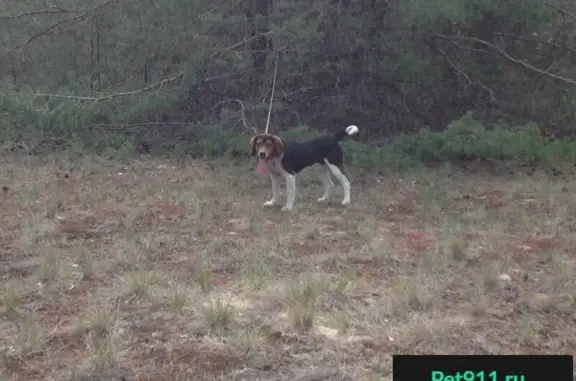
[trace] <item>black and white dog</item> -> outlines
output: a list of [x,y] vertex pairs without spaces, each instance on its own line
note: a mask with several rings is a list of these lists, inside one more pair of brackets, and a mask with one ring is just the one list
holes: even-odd
[[339,142],[344,136],[356,134],[359,130],[357,126],[351,125],[336,133],[327,135],[300,142],[285,142],[277,136],[270,134],[260,134],[253,137],[250,142],[250,154],[258,156],[259,162],[257,172],[261,174],[269,174],[272,184],[272,198],[263,205],[271,206],[276,203],[280,194],[280,181],[283,176],[286,182],[286,204],[282,209],[283,211],[293,209],[296,193],[296,187],[295,180],[298,173],[305,168],[320,163],[321,169],[319,176],[324,186],[324,195],[317,200],[320,202],[329,200],[334,184],[331,177],[332,174],[343,187],[344,195],[341,205],[346,205],[350,203],[350,183],[343,171],[343,154]]

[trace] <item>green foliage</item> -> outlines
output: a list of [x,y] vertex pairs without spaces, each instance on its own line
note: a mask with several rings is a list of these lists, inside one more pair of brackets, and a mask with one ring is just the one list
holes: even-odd
[[[91,11],[85,22],[67,26],[23,45],[0,62],[1,85],[5,92],[0,99],[0,141],[39,141],[58,139],[76,152],[92,151],[124,159],[138,152],[175,156],[214,157],[246,154],[249,135],[236,132],[231,125],[239,120],[238,109],[218,111],[218,105],[232,103],[238,97],[247,105],[248,120],[257,120],[266,113],[276,51],[266,51],[267,66],[263,69],[253,63],[263,45],[252,38],[255,32],[271,32],[274,49],[280,49],[275,118],[290,117],[297,120],[325,121],[326,125],[352,114],[370,135],[387,120],[394,122],[392,135],[407,127],[433,125],[435,130],[425,128],[416,133],[398,136],[385,146],[369,146],[350,139],[342,143],[349,164],[404,167],[426,162],[487,158],[498,160],[534,160],[576,157],[574,141],[548,141],[535,123],[493,123],[493,115],[507,115],[508,121],[521,118],[544,121],[552,126],[569,126],[576,113],[576,93],[562,84],[509,63],[502,55],[482,55],[466,37],[492,35],[490,41],[521,61],[562,73],[574,63],[560,53],[573,37],[571,21],[559,17],[555,2],[532,0],[396,0],[384,2],[349,2],[336,5],[327,1],[275,1],[269,14],[251,15],[251,10],[231,2],[217,6],[202,0],[171,0],[146,6],[136,2],[121,2]],[[49,17],[40,16],[27,19],[8,18],[0,28],[3,43],[10,49],[54,24]],[[305,139],[319,134],[305,126],[278,133],[286,140]],[[0,13],[35,12],[34,6],[23,3],[17,8],[0,7]],[[79,98],[119,93],[124,94],[97,101]],[[478,118],[470,113],[442,127],[465,109],[474,109]],[[31,94],[45,92],[71,95],[60,97],[46,97]],[[179,81],[162,81],[183,72]],[[82,9],[91,2],[71,1]],[[551,123],[539,113],[550,110]],[[515,34],[510,41],[496,34]],[[449,39],[439,38],[431,30],[447,35]],[[543,43],[528,42],[527,35]],[[176,123],[153,124],[165,120]]]
[[249,139],[248,136],[226,132],[221,129],[198,126],[198,128],[201,132],[195,145],[192,151],[199,155],[210,158],[210,157],[229,156],[239,152],[248,152],[248,143]]
[[393,144],[399,147],[402,151],[423,161],[432,160],[450,160],[488,158],[500,160],[534,160],[539,158],[539,150],[547,144],[547,140],[543,137],[538,127],[534,123],[529,123],[523,126],[510,127],[502,123],[486,126],[472,118],[471,113],[467,113],[464,117],[449,124],[446,130],[439,132],[434,132],[425,128],[415,135],[406,135],[395,140]]
[[[405,0],[329,2],[318,0],[259,0],[255,2],[224,2],[216,5],[207,0],[170,0],[162,2],[135,2],[66,0],[66,8],[84,15],[76,21],[65,19],[71,15],[41,11],[47,7],[39,0],[0,2],[0,39],[4,52],[0,60],[0,87],[4,93],[45,93],[69,95],[67,99],[39,96],[35,99],[21,95],[16,108],[23,113],[2,124],[18,125],[12,140],[29,134],[33,126],[53,135],[72,135],[77,127],[94,123],[129,124],[163,121],[223,126],[215,136],[231,128],[223,121],[219,106],[240,98],[245,103],[249,120],[262,120],[266,113],[276,53],[280,52],[274,105],[275,119],[288,125],[313,123],[322,129],[349,118],[374,133],[383,125],[392,135],[430,124],[436,131],[468,109],[474,109],[480,120],[487,121],[504,115],[509,121],[535,120],[545,129],[570,128],[576,109],[573,92],[567,84],[513,63],[517,60],[568,77],[575,58],[569,53],[575,34],[574,3],[557,0]],[[151,128],[135,138],[133,131],[128,134],[135,150],[143,140],[153,140],[152,151],[201,151],[208,155],[223,153],[222,139],[215,139],[205,149],[193,148],[197,143],[182,141],[169,145],[163,135]],[[105,131],[95,141],[85,141],[87,146],[119,143]],[[422,132],[418,139],[429,139],[428,147],[437,136]],[[86,100],[107,95],[113,96],[103,101]],[[85,97],[81,104],[72,101],[74,96]],[[186,132],[196,140],[195,127]],[[390,154],[395,157],[404,153],[400,149]],[[500,55],[489,43],[506,52]],[[262,32],[268,41],[259,40]],[[70,131],[62,131],[63,126],[70,126]]]
[[38,98],[21,95],[22,96],[5,97],[1,98],[0,108],[7,113],[6,122],[7,126],[0,131],[0,140],[20,141],[34,139],[39,140],[47,138],[61,138],[69,139],[75,137],[77,133],[85,130],[98,113],[100,105],[95,103],[89,104],[77,102],[49,102],[45,103],[39,102]]
[[[165,131],[152,129],[104,131],[94,127],[94,121],[102,110],[98,103],[86,108],[82,103],[66,101],[51,104],[39,110],[33,99],[25,97],[8,98],[4,97],[1,106],[10,112],[9,123],[0,131],[0,142],[27,140],[40,140],[44,138],[56,138],[65,141],[64,147],[77,152],[94,152],[121,159],[134,155],[145,142],[148,147],[148,153],[155,155],[184,156],[211,158],[226,156],[247,156],[249,135],[232,132],[220,125],[194,124],[181,127],[176,137],[167,138]],[[560,159],[576,160],[576,141],[568,140],[550,141],[544,137],[538,125],[531,123],[515,126],[508,125],[504,122],[485,124],[474,118],[471,112],[452,122],[442,132],[422,128],[418,133],[399,136],[382,146],[370,146],[351,139],[341,142],[348,164],[366,166],[389,166],[399,168],[411,167],[432,161],[450,161],[484,159],[530,162],[537,160]],[[300,140],[318,136],[318,132],[303,126],[278,133],[285,140]]]
[[569,160],[573,161],[576,160],[576,140],[571,139],[569,140],[558,140],[554,141],[547,145],[543,147],[539,150],[540,156],[543,158],[556,158]]
[[539,127],[533,123],[517,126],[510,126],[504,123],[497,123],[486,126],[473,118],[471,113],[467,113],[465,116],[449,124],[447,129],[438,133],[425,128],[416,134],[404,135],[393,140],[384,147],[367,147],[359,143],[349,141],[343,143],[349,163],[364,165],[378,164],[405,167],[432,161],[450,161],[482,159],[505,160],[527,162],[538,160],[565,159],[573,160],[576,156],[576,140],[550,141],[542,135]]
[[300,126],[281,133],[282,138],[288,140],[301,140],[310,139],[314,137],[319,136],[319,133],[305,126]]

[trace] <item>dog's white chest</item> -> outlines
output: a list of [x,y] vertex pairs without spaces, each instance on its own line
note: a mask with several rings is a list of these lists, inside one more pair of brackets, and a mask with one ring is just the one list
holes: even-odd
[[285,174],[285,170],[282,168],[281,161],[280,159],[269,160],[269,171],[275,173],[273,174],[283,175]]

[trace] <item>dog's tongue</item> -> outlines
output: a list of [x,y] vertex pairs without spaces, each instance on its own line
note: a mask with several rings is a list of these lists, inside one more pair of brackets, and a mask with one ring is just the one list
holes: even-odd
[[266,160],[259,160],[258,163],[256,170],[257,173],[263,175],[268,175],[269,171],[268,164]]

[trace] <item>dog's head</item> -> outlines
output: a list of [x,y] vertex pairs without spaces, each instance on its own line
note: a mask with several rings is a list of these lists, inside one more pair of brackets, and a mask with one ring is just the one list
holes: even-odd
[[281,157],[284,151],[284,142],[277,136],[270,134],[259,134],[251,138],[250,143],[250,155],[257,155],[259,159],[268,160],[277,157]]

